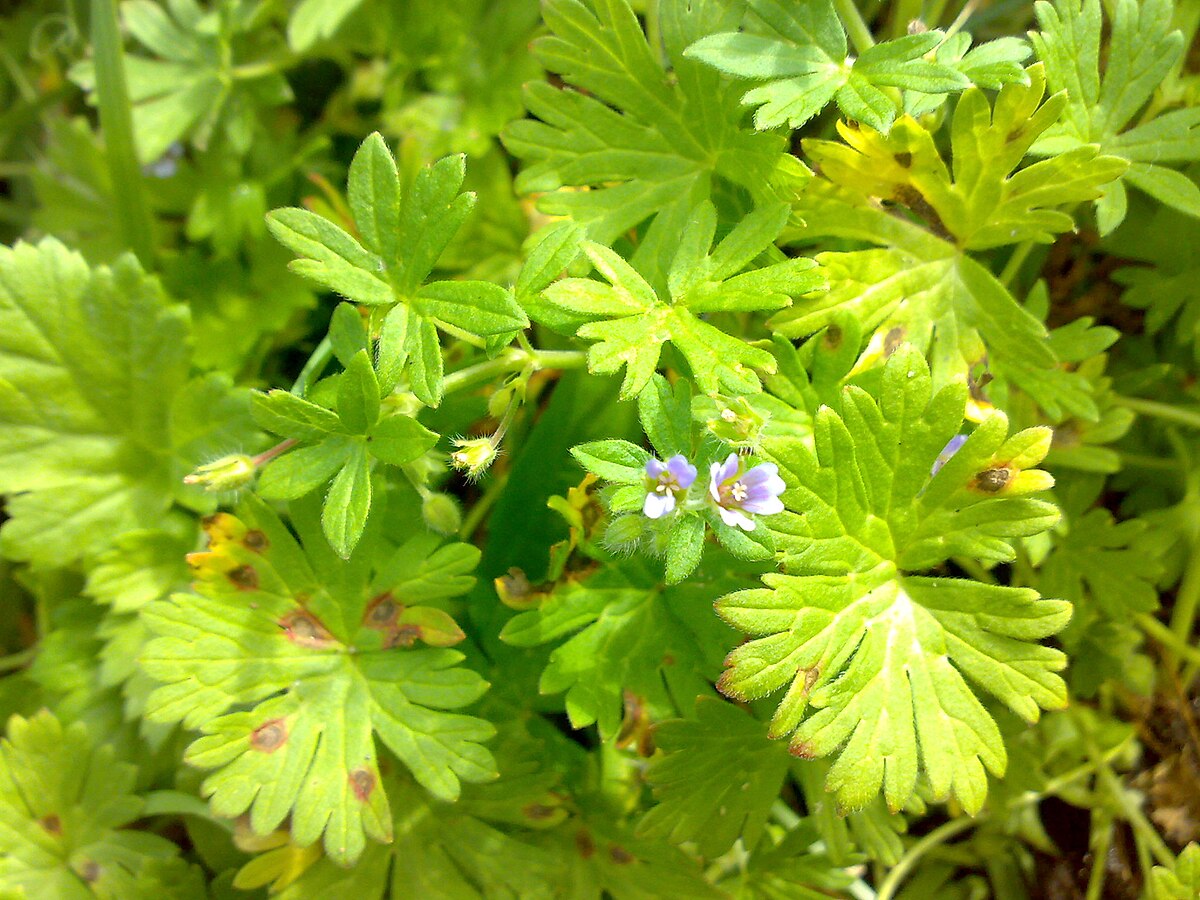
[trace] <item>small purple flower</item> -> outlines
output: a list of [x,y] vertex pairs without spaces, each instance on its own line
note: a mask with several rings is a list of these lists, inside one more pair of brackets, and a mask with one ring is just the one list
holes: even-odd
[[696,479],[697,470],[683,455],[677,454],[668,459],[665,463],[655,458],[649,459],[645,465],[647,494],[643,508],[644,514],[649,518],[658,519],[672,512],[676,505],[676,495],[690,487]]
[[946,463],[954,456],[967,440],[967,436],[960,434],[950,439],[935,460],[931,468],[930,476],[935,476]]
[[710,495],[716,503],[723,522],[730,527],[739,527],[746,531],[753,531],[757,524],[745,513],[768,515],[783,511],[784,506],[779,497],[786,487],[775,465],[770,463],[759,464],[744,472],[741,458],[735,453],[730,455],[724,463],[713,463],[710,472]]

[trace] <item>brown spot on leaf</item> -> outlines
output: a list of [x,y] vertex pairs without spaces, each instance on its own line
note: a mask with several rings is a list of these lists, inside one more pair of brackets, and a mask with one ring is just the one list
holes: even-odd
[[906,330],[903,326],[897,325],[889,330],[885,336],[883,343],[883,348],[885,356],[890,357],[903,342],[907,334]]
[[996,466],[977,473],[971,482],[970,487],[975,490],[985,493],[997,493],[1007,485],[1012,476],[1012,470],[1007,466]]
[[250,743],[253,749],[266,753],[272,753],[284,744],[288,738],[286,723],[284,719],[275,719],[264,723],[254,730],[251,736]]
[[839,348],[843,340],[843,331],[837,324],[831,324],[825,330],[822,340],[823,346],[831,350],[835,350]]
[[401,647],[408,648],[413,646],[422,635],[422,630],[420,626],[412,623],[406,623],[393,630],[385,643],[385,648]]
[[811,746],[803,742],[794,742],[789,745],[788,752],[793,756],[802,759],[814,759],[818,756],[814,751]]
[[545,820],[553,817],[557,812],[557,808],[546,804],[534,802],[526,805],[522,808],[522,814],[530,820],[539,821]]
[[62,834],[62,825],[60,817],[56,814],[50,813],[37,822],[47,833],[57,836]]
[[348,778],[352,789],[359,802],[367,803],[377,780],[372,772],[364,768],[360,768],[350,772]]
[[635,857],[627,850],[621,846],[615,843],[610,845],[609,850],[609,855],[613,862],[619,865],[627,865],[635,861]]
[[586,829],[580,829],[575,836],[575,843],[580,856],[587,860],[595,854],[595,845],[589,833]]
[[249,565],[241,565],[229,571],[226,576],[231,583],[239,590],[246,591],[252,591],[258,589],[258,577],[257,573],[253,567]]
[[101,873],[101,867],[95,860],[87,860],[82,863],[78,870],[79,875],[88,883],[94,883],[99,880]]
[[894,158],[897,164],[906,169],[910,168],[912,163],[912,153],[905,151],[894,154]]
[[804,693],[807,695],[815,684],[819,677],[819,668],[815,666],[806,670],[805,671]]
[[374,598],[369,604],[364,612],[363,623],[365,627],[377,630],[390,630],[394,627],[395,619],[403,607],[394,600],[393,595],[389,592],[385,592]]
[[334,645],[335,641],[331,633],[310,612],[297,610],[280,619],[279,624],[285,631],[287,638],[298,645],[318,649],[324,649]]
[[255,529],[246,532],[242,540],[243,545],[249,550],[256,553],[262,553],[268,548],[270,543],[267,537],[261,530]]

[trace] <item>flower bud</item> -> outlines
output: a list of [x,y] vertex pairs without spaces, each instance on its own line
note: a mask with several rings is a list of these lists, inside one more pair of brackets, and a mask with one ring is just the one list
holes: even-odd
[[249,485],[254,480],[256,468],[253,458],[244,454],[233,454],[199,467],[183,479],[184,483],[190,485],[201,485],[206,491],[215,493],[238,490]]
[[759,444],[762,430],[767,420],[765,416],[754,409],[744,397],[726,398],[718,396],[716,400],[718,408],[718,416],[707,421],[707,427],[716,436],[726,443],[738,448],[754,448]]
[[468,478],[474,480],[480,478],[484,474],[494,461],[497,455],[498,447],[491,437],[472,439],[457,439],[453,442],[458,449],[451,453],[450,459],[453,466],[466,474]]
[[422,501],[422,516],[427,526],[433,531],[439,534],[448,535],[456,534],[461,526],[462,518],[461,510],[454,498],[447,494],[441,493],[429,493]]

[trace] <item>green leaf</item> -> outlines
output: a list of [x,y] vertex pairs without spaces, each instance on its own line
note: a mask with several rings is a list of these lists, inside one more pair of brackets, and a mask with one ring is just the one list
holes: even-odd
[[[250,139],[247,114],[268,115],[270,110],[292,100],[291,92],[277,65],[247,54],[247,49],[262,52],[262,43],[247,35],[257,24],[251,16],[212,13],[202,18],[195,4],[177,2],[164,5],[145,0],[131,0],[120,5],[123,23],[130,36],[154,56],[132,53],[125,57],[125,76],[131,101],[135,142],[141,163],[149,164],[161,158],[175,142],[188,138],[199,150],[207,149],[215,136],[244,152]],[[76,63],[69,72],[71,79],[95,98],[96,74],[92,59]]]
[[151,896],[197,900],[207,896],[199,870],[182,862],[177,845],[159,835],[129,826],[141,816],[145,800],[134,793],[138,769],[129,763],[115,759],[111,746],[94,744],[82,722],[66,728],[45,709],[27,720],[16,715],[9,720],[7,736],[0,745],[0,889],[8,896],[53,897],[65,900],[88,900],[97,896],[122,897]]
[[766,726],[735,706],[710,698],[697,700],[694,719],[669,720],[655,727],[655,745],[666,754],[653,760],[646,774],[659,802],[647,812],[637,827],[640,836],[665,838],[676,844],[694,840],[703,857],[718,858],[740,838],[749,852],[755,849],[787,773],[789,758],[785,748],[768,739]]
[[334,36],[344,21],[362,4],[363,0],[302,0],[293,9],[288,19],[287,32],[288,43],[292,50],[298,53],[303,53],[322,40],[326,40]]
[[958,384],[933,393],[928,368],[919,353],[903,347],[891,356],[874,395],[852,386],[844,390],[840,415],[826,407],[816,417],[815,450],[795,438],[766,443],[765,453],[776,459],[789,489],[783,497],[788,510],[770,521],[783,558],[783,574],[764,576],[766,587],[727,595],[716,603],[722,618],[755,638],[730,652],[719,686],[727,695],[748,700],[788,687],[770,725],[773,736],[791,735],[791,752],[804,758],[835,756],[826,784],[844,810],[861,808],[881,791],[893,812],[906,804],[923,777],[937,799],[953,794],[969,813],[981,809],[987,789],[985,769],[1001,776],[1007,760],[997,726],[970,686],[990,693],[1030,722],[1036,720],[1040,709],[1066,705],[1062,652],[1035,643],[1061,629],[1071,615],[1070,603],[1039,598],[1037,591],[921,574],[958,555],[990,562],[1013,559],[1012,539],[1042,532],[1058,519],[1053,505],[1024,496],[1050,486],[1050,477],[1034,468],[1050,444],[1047,429],[1031,429],[1006,438],[1007,422],[999,412],[981,424],[934,474],[933,464],[962,421],[967,391]]
[[266,430],[278,435],[304,441],[319,440],[330,434],[343,432],[342,423],[334,412],[286,391],[273,390],[266,393],[256,392],[252,395],[251,411],[257,424]]
[[338,380],[337,399],[338,416],[346,431],[353,434],[365,434],[371,430],[378,420],[380,411],[380,390],[372,364],[366,350],[359,350]]
[[705,537],[705,518],[694,515],[676,517],[676,521],[672,524],[666,548],[666,559],[665,580],[668,585],[678,584],[688,577],[699,564],[703,553]]
[[[377,762],[376,735],[434,796],[450,801],[459,795],[460,780],[482,781],[494,776],[492,757],[481,745],[494,731],[484,720],[450,712],[478,700],[488,685],[473,672],[458,666],[462,654],[441,649],[405,649],[406,633],[397,622],[406,604],[422,602],[408,595],[408,588],[425,582],[424,593],[450,596],[470,586],[456,575],[440,592],[437,568],[413,577],[391,564],[375,540],[363,543],[362,555],[343,563],[324,548],[312,506],[292,509],[304,549],[266,506],[249,500],[236,517],[223,514],[208,522],[209,551],[191,556],[197,594],[177,594],[147,607],[143,617],[156,636],[142,652],[141,665],[161,685],[148,698],[147,714],[153,721],[179,721],[204,733],[186,752],[188,762],[213,771],[202,787],[217,815],[233,817],[247,813],[254,834],[269,834],[290,815],[292,838],[303,847],[323,837],[327,855],[344,866],[361,856],[367,835],[382,842],[392,839],[392,821]],[[414,548],[396,550],[411,562]],[[390,575],[372,578],[372,568]]]
[[537,203],[544,213],[569,217],[598,242],[608,244],[624,231],[653,216],[702,201],[723,181],[758,193],[781,157],[782,141],[780,137],[743,131],[736,93],[714,72],[684,56],[683,49],[712,30],[736,28],[738,10],[719,0],[664,4],[658,19],[672,75],[669,79],[626,0],[601,0],[589,6],[578,0],[548,0],[542,11],[551,33],[534,41],[534,56],[571,86],[564,90],[539,81],[526,86],[525,103],[536,118],[511,123],[502,136],[507,149],[527,163],[515,183],[519,192],[544,194]]
[[719,667],[719,648],[729,635],[727,627],[704,611],[710,608],[713,589],[710,578],[738,580],[717,570],[688,582],[664,589],[652,565],[642,560],[608,564],[586,580],[565,582],[536,610],[519,614],[506,624],[500,635],[505,642],[520,647],[536,646],[569,635],[574,635],[553,651],[538,687],[546,695],[565,691],[565,709],[573,727],[580,728],[597,722],[602,740],[612,740],[620,727],[626,691],[640,698],[652,717],[673,717],[690,710],[697,695],[711,694],[710,682]]
[[335,477],[325,498],[322,517],[323,531],[335,551],[344,559],[348,559],[358,542],[365,528],[370,510],[372,493],[370,461],[363,441],[355,441],[350,446],[344,465]]
[[1187,845],[1175,860],[1172,867],[1157,865],[1150,871],[1149,895],[1152,900],[1187,900],[1200,892],[1200,846],[1193,842]]
[[[1024,309],[991,272],[970,254],[1021,240],[1050,242],[1056,233],[1073,228],[1073,219],[1059,208],[1093,198],[1127,167],[1123,161],[1085,146],[1015,171],[1036,138],[1055,122],[1066,100],[1058,94],[1043,102],[1044,82],[1040,65],[1029,68],[1029,85],[1006,84],[990,106],[982,91],[970,89],[959,98],[950,125],[950,165],[941,157],[934,135],[909,116],[900,117],[886,136],[866,129],[839,128],[846,143],[806,140],[803,148],[822,170],[796,201],[795,214],[804,218],[803,227],[785,232],[785,239],[810,241],[829,237],[852,240],[883,248],[818,254],[831,288],[827,295],[802,300],[771,318],[771,327],[788,338],[806,335],[832,323],[837,313],[853,314],[871,337],[858,367],[876,365],[898,341],[908,341],[928,352],[937,386],[964,379],[986,359],[1043,372],[1056,366],[1042,323]],[[880,207],[881,199],[905,209],[912,217],[902,218]]]
[[672,386],[664,377],[656,374],[638,396],[638,415],[643,428],[661,459],[665,460],[676,454],[690,455],[692,447],[692,400],[690,382],[681,378]]
[[379,422],[369,435],[367,448],[372,456],[390,465],[400,466],[414,461],[434,447],[438,439],[438,435],[422,426],[414,419],[401,415],[391,415]]
[[824,284],[812,260],[797,258],[742,272],[771,245],[787,214],[783,204],[772,204],[749,215],[710,251],[718,224],[715,208],[706,201],[692,212],[686,229],[680,237],[667,274],[667,285],[657,291],[639,271],[610,249],[589,242],[584,251],[609,284],[582,278],[567,278],[552,285],[544,294],[552,304],[592,320],[578,329],[578,336],[598,341],[589,349],[589,369],[605,375],[626,368],[621,397],[634,398],[649,382],[657,366],[663,343],[672,342],[688,363],[698,386],[705,392],[753,393],[762,387],[753,367],[773,371],[774,356],[723,332],[699,316],[707,312],[777,309],[790,305],[793,297],[819,290]]
[[[1103,152],[1132,162],[1124,181],[1189,215],[1200,218],[1200,190],[1189,178],[1160,164],[1200,160],[1200,123],[1194,109],[1170,110],[1163,105],[1150,104],[1155,115],[1128,126],[1179,66],[1184,50],[1184,34],[1173,28],[1174,4],[1171,0],[1119,0],[1111,6],[1103,75],[1100,69],[1100,47],[1105,17],[1099,0],[1040,0],[1034,5],[1041,30],[1029,34],[1044,66],[1051,91],[1066,91],[1067,102],[1062,119],[1032,148],[1038,155],[1052,155],[1080,145],[1098,144]],[[1111,203],[1098,209],[1102,234],[1115,229],[1126,216],[1123,204]]]
[[[746,92],[741,102],[755,107],[755,126],[761,131],[783,126],[797,129],[835,99],[843,115],[886,133],[899,113],[898,95],[886,93],[882,88],[901,89],[922,95],[957,93],[975,84],[996,89],[1002,83],[1025,80],[1019,66],[1011,64],[1014,53],[1010,46],[991,48],[983,58],[964,59],[971,37],[960,32],[956,37],[957,53],[936,53],[949,39],[939,31],[928,31],[874,44],[857,58],[847,56],[846,37],[831,0],[786,6],[774,0],[749,0],[749,5],[766,28],[766,34],[720,32],[708,35],[690,46],[684,54],[732,76],[766,82]],[[974,73],[982,80],[973,81],[969,74]]]
[[351,163],[348,188],[351,212],[362,242],[331,221],[306,209],[278,209],[268,215],[268,226],[274,236],[300,257],[289,265],[295,271],[359,304],[388,307],[379,339],[377,380],[386,387],[393,387],[407,366],[411,389],[423,403],[435,407],[441,400],[443,368],[437,330],[440,323],[478,335],[508,334],[530,324],[510,291],[483,281],[426,281],[474,206],[475,195],[459,192],[465,176],[464,156],[448,156],[420,170],[404,189],[394,160],[381,135],[375,133],[363,142]]
[[146,275],[130,255],[110,267],[89,268],[82,257],[50,238],[36,245],[19,243],[0,252],[0,491],[8,497],[0,543],[6,556],[60,567],[103,551],[123,532],[158,527],[176,497],[198,509],[213,507],[197,490],[175,487],[186,472],[251,440],[240,397],[222,378],[188,382],[189,354],[186,310],[169,304],[157,281]]
[[586,443],[571,448],[571,454],[584,469],[608,481],[625,484],[641,484],[646,477],[645,466],[651,455],[644,449],[624,440],[605,440]]
[[366,324],[362,316],[354,305],[347,303],[340,303],[335,309],[329,325],[329,337],[335,358],[345,367],[349,367],[353,359],[359,351],[366,350],[370,347]]
[[260,472],[256,486],[256,493],[265,499],[284,500],[298,499],[328,482],[335,474],[349,464],[356,445],[354,439],[346,436],[333,436],[314,445],[295,449],[269,462]]

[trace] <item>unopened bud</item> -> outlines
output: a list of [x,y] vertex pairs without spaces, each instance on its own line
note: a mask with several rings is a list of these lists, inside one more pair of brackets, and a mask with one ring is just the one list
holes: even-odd
[[199,467],[183,479],[184,483],[190,485],[201,485],[206,491],[215,493],[238,490],[249,485],[254,480],[256,469],[254,458],[244,454],[233,454]]
[[761,432],[767,421],[766,417],[754,409],[744,397],[726,398],[717,396],[716,400],[719,412],[717,417],[708,420],[706,424],[709,430],[723,441],[735,447],[748,448],[758,447],[761,437]]
[[442,493],[429,493],[422,502],[422,516],[427,526],[433,531],[439,534],[446,535],[456,534],[461,526],[462,520],[462,515],[458,504],[452,496]]

